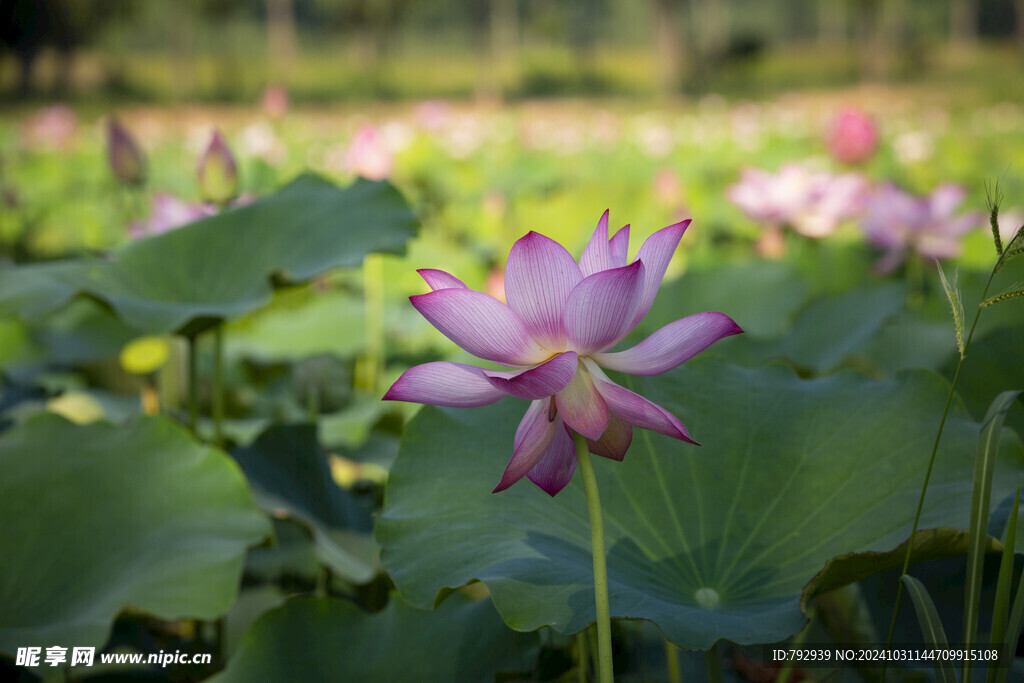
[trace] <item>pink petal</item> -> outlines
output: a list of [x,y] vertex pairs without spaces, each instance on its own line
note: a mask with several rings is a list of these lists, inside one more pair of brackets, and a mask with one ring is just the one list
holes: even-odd
[[437,329],[459,346],[477,357],[508,365],[533,365],[546,359],[550,354],[543,351],[530,336],[525,325],[511,310],[496,299],[486,294],[472,290],[450,288],[410,297],[412,304]]
[[613,267],[610,249],[608,232],[609,210],[605,210],[591,238],[580,259],[579,265],[584,277]]
[[417,271],[423,278],[433,291],[450,288],[467,289],[469,288],[459,279],[443,271],[435,269],[418,269]]
[[505,270],[505,293],[509,308],[525,323],[526,328],[537,343],[551,350],[560,351],[564,349],[565,336],[562,324],[563,312],[568,294],[583,277],[574,259],[564,247],[547,237],[531,231],[512,246]]
[[617,415],[612,414],[608,426],[600,439],[596,441],[588,439],[589,451],[594,454],[619,461],[623,459],[631,443],[633,426]]
[[577,353],[570,351],[559,354],[550,360],[534,368],[517,373],[509,372],[485,371],[485,374],[493,386],[504,393],[528,400],[540,399],[552,396],[566,387],[571,381],[576,372],[578,364]]
[[408,368],[384,395],[383,400],[394,400],[453,407],[475,407],[491,404],[508,394],[492,384],[482,369],[469,365],[450,362],[431,362]]
[[627,224],[617,232],[610,242],[609,248],[611,255],[612,267],[621,267],[627,264],[629,236],[629,230],[630,226]]
[[691,221],[688,219],[679,223],[669,226],[658,231],[649,237],[642,246],[637,258],[645,264],[645,276],[642,293],[630,329],[640,322],[650,309],[656,296],[665,272],[683,234]]
[[619,352],[594,354],[590,356],[596,363],[605,368],[637,375],[657,375],[672,369],[701,352],[717,340],[743,331],[733,320],[723,313],[712,312],[694,314],[666,325],[632,348]]
[[527,474],[542,458],[558,432],[565,432],[560,419],[549,420],[550,399],[533,401],[517,428],[514,444],[514,452],[498,484],[492,492],[498,492],[506,489]]
[[[614,383],[590,359],[583,359],[583,364],[590,372],[598,391],[604,399],[609,410],[617,416],[635,426],[651,430],[680,440],[699,445],[691,439],[684,425],[673,415],[665,409],[637,394]],[[584,374],[578,371],[577,376]]]
[[564,319],[567,341],[582,355],[604,350],[619,340],[631,329],[638,301],[644,290],[646,268],[639,260],[628,266],[602,271],[586,277],[572,290],[567,301]]
[[596,389],[593,381],[584,366],[580,365],[572,381],[561,391],[555,395],[558,414],[569,427],[590,439],[598,440],[607,428],[610,417],[607,405]]
[[574,443],[568,432],[561,425],[561,420],[556,420],[559,426],[551,443],[542,458],[529,472],[528,476],[531,481],[551,496],[557,495],[570,481],[575,471],[577,462]]

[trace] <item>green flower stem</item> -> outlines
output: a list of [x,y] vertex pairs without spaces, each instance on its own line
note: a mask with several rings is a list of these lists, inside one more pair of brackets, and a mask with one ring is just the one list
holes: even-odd
[[[1006,252],[1000,257],[991,272],[982,294],[968,335],[956,367],[932,450],[918,502],[911,533],[908,540],[900,577],[907,575],[925,498],[936,457],[938,448],[964,361],[979,319],[983,305],[995,274],[1001,266]],[[891,646],[893,639],[903,592],[904,582],[900,579],[894,604],[887,639],[887,648]],[[883,660],[879,680],[884,683],[887,662]]]
[[577,650],[577,680],[581,683],[585,683],[589,680],[588,661],[589,657],[587,643],[588,639],[587,628],[576,634]]
[[366,344],[361,381],[362,387],[369,393],[378,394],[385,364],[386,342],[384,314],[385,301],[384,290],[384,266],[383,257],[379,254],[368,254],[365,258],[363,266],[366,337]]
[[196,436],[197,425],[198,403],[198,377],[196,343],[196,337],[192,335],[188,337],[188,399],[189,421],[189,428],[193,435]]
[[214,420],[214,444],[222,445],[224,410],[223,367],[223,350],[224,326],[222,322],[214,328],[214,368],[212,394],[212,409]]
[[669,683],[681,683],[682,681],[679,659],[678,647],[666,639],[665,644],[666,656],[668,679]]
[[596,618],[598,641],[599,680],[603,683],[613,683],[613,664],[611,642],[610,613],[602,513],[596,479],[590,456],[587,440],[583,435],[574,432],[574,440],[578,464],[585,490],[588,507],[592,539],[592,548],[594,575]]
[[721,655],[718,640],[710,649],[705,652],[705,664],[709,683],[723,683],[723,672],[721,662]]

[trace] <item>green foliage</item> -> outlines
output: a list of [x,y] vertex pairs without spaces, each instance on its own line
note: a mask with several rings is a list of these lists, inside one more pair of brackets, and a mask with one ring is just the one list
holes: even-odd
[[538,641],[536,634],[520,634],[507,630],[488,599],[476,600],[456,593],[434,613],[412,608],[395,597],[382,612],[370,615],[343,601],[325,598],[295,598],[259,618],[247,632],[225,671],[209,680],[223,683],[259,680],[462,681],[493,681],[499,671],[522,671],[531,669]]
[[[596,462],[606,528],[612,616],[654,620],[671,641],[685,648],[705,649],[721,637],[739,643],[774,642],[802,629],[801,597],[804,588],[833,557],[850,553],[891,553],[905,539],[947,386],[934,375],[917,371],[883,383],[847,373],[812,381],[801,380],[782,367],[743,369],[719,361],[697,359],[666,375],[629,381],[626,385],[680,416],[703,446],[698,448],[638,429],[624,463]],[[532,486],[518,486],[496,495],[489,494],[511,452],[512,436],[523,409],[516,401],[507,400],[489,407],[470,410],[424,408],[408,427],[389,480],[384,511],[376,527],[384,565],[405,598],[420,608],[438,604],[451,589],[476,578],[486,583],[505,622],[519,631],[550,625],[564,634],[578,631],[594,619],[586,509],[578,480],[552,500]],[[959,409],[950,416],[932,483],[945,494],[925,502],[923,529],[957,528],[964,523],[970,506],[970,463],[962,457],[977,437],[977,425]],[[892,564],[850,561],[821,585],[840,586]],[[997,496],[1010,492],[1004,480],[1022,469],[1020,443],[1013,439],[1000,462],[1007,475],[996,479]],[[936,531],[926,556],[953,555],[963,550],[963,534]]]
[[272,280],[300,283],[334,268],[359,265],[370,251],[399,252],[416,230],[415,218],[398,192],[388,184],[358,181],[344,190],[317,176],[304,175],[276,193],[247,206],[235,208],[157,236],[127,244],[114,252],[110,261],[75,261],[52,265],[36,265],[0,270],[0,313],[33,317],[49,313],[80,293],[93,296],[109,304],[123,321],[142,332],[157,334],[171,332],[194,335],[222,320],[238,317],[264,306],[272,299]]
[[268,521],[255,507],[241,471],[221,452],[195,443],[181,428],[160,417],[139,419],[117,428],[105,423],[79,427],[54,415],[40,415],[0,436],[0,556],[5,558],[0,571],[0,651],[10,654],[32,642],[66,646],[104,646],[116,615],[130,606],[164,619],[196,618],[213,619],[226,612],[236,597],[246,547],[261,542],[270,532]]
[[[912,576],[906,575],[900,577],[906,587],[914,605],[926,643],[934,648],[941,649],[947,648],[948,644],[942,624],[935,606],[924,585]],[[937,679],[941,683],[957,683],[956,675],[951,661],[941,658],[936,658],[933,665]]]

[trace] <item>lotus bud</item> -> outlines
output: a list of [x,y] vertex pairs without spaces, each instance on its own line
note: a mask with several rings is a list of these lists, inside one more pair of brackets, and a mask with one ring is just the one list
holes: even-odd
[[200,158],[197,170],[200,191],[204,199],[219,205],[225,204],[237,195],[238,187],[238,172],[236,160],[227,145],[219,131],[215,131],[210,142]]
[[115,176],[122,182],[128,185],[140,185],[145,181],[146,169],[146,163],[145,158],[138,144],[131,134],[124,128],[116,118],[111,117],[108,122],[107,130],[108,158],[110,166]]

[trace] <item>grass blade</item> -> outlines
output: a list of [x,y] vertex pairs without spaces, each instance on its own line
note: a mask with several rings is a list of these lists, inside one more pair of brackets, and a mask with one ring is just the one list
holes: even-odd
[[[993,610],[990,644],[994,646],[1003,642],[1006,634],[1014,560],[1015,541],[1020,499],[1020,489],[1018,488],[1007,526]],[[990,683],[995,683],[1000,669],[996,667],[990,667],[987,679]]]
[[[1022,573],[1019,582],[1005,637],[1006,641],[1005,649],[1000,655],[1001,660],[1011,664],[1015,655],[1017,642],[1019,641],[1024,623],[1024,573]],[[1006,683],[1010,666],[999,668],[996,677],[996,683]]]
[[[906,587],[913,603],[924,638],[927,644],[938,649],[945,649],[948,645],[947,640],[935,606],[931,598],[923,584],[912,576],[905,575],[900,578]],[[938,658],[932,661],[938,683],[957,683],[955,670],[951,661]]]
[[[982,425],[978,449],[975,455],[975,464],[969,533],[969,545],[966,576],[963,630],[964,648],[971,648],[976,641],[983,564],[987,533],[992,481],[1001,430],[1007,413],[1014,400],[1022,392],[1016,390],[1001,392],[991,404]],[[969,683],[971,676],[970,662],[965,662],[963,670],[963,682]]]

